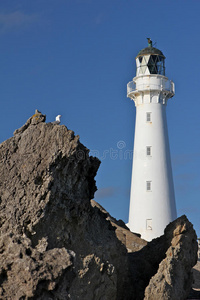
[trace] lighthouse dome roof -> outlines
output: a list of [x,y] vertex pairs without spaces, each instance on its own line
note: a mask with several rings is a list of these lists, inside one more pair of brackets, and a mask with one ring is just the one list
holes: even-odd
[[149,55],[159,55],[164,57],[165,58],[164,54],[158,49],[154,47],[149,46],[145,48],[141,50],[140,50],[136,57],[136,58],[140,56]]

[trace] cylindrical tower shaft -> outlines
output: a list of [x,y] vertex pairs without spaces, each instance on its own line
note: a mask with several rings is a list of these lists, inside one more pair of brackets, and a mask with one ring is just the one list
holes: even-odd
[[[134,100],[136,107],[136,116],[133,163],[131,189],[129,220],[128,225],[131,231],[140,233],[141,237],[149,241],[163,234],[167,224],[176,218],[176,210],[173,181],[170,154],[166,115],[166,110],[167,100],[174,95],[174,84],[166,77],[162,74],[157,74],[158,68],[153,65],[152,61],[159,62],[162,60],[162,71],[164,74],[164,61],[162,52],[150,46],[150,47],[143,49],[143,53],[138,60],[139,69],[137,71],[137,76],[128,85],[128,97]],[[160,55],[160,59],[156,57]],[[156,50],[159,51],[156,55]]]

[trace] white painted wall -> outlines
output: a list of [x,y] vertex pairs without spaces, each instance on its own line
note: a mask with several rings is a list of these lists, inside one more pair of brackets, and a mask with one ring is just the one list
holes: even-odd
[[[129,217],[129,221],[128,225],[131,231],[141,234],[141,237],[148,241],[163,234],[167,224],[177,218],[176,210],[172,172],[170,154],[166,115],[166,111],[167,99],[171,96],[170,92],[162,88],[158,80],[151,85],[150,80],[148,88],[138,91],[137,84],[140,85],[147,81],[145,75],[143,81],[141,77],[134,78],[136,85],[136,91],[130,96],[135,101],[136,107],[136,120],[134,146],[134,150],[131,191]],[[146,181],[151,181],[152,187],[151,191],[146,190]],[[150,146],[152,152],[151,156],[147,156],[146,151],[146,146]],[[151,122],[146,122],[146,116],[147,112],[151,112]],[[160,82],[168,80],[165,76],[159,75]],[[149,77],[156,77],[154,74]],[[154,89],[156,84],[158,88]]]

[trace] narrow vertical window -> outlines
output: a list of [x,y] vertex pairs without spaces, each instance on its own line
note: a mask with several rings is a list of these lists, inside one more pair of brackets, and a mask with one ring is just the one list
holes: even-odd
[[152,230],[152,219],[147,219],[146,222],[146,229],[148,230]]
[[147,156],[151,156],[152,154],[152,148],[151,150],[152,147],[151,146],[147,146],[146,149],[146,154]]
[[152,182],[151,181],[147,181],[146,184],[146,189],[147,191],[151,191],[152,189]]
[[151,122],[152,117],[151,116],[151,112],[147,112],[146,115],[146,122]]

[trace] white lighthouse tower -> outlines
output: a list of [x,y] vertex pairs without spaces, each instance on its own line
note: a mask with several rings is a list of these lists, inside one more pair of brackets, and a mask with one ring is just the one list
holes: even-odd
[[149,241],[163,234],[166,226],[177,217],[176,210],[172,172],[168,136],[166,113],[166,108],[168,99],[174,96],[174,83],[165,76],[165,57],[161,51],[156,48],[152,47],[152,41],[148,38],[148,47],[141,50],[136,57],[136,64],[137,68],[136,75],[133,79],[127,86],[127,96],[134,100],[136,108],[136,117],[134,147],[132,175],[130,205],[128,226],[132,232],[140,233],[142,238]]

